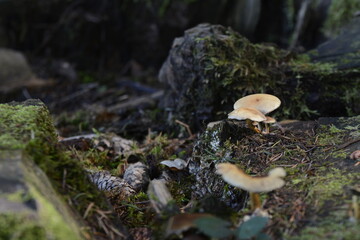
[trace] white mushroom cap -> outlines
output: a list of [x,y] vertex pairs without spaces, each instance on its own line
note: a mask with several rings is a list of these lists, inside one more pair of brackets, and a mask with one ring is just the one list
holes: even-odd
[[243,107],[250,108],[254,108],[258,110],[264,114],[266,114],[276,109],[280,106],[281,102],[280,99],[275,96],[268,94],[253,94],[244,97],[237,100],[234,105],[234,109],[243,108]]
[[229,184],[247,191],[256,193],[257,192],[268,192],[281,187],[285,184],[285,181],[281,178],[287,175],[283,168],[276,168],[270,171],[268,176],[264,177],[253,177],[245,173],[235,165],[230,163],[221,163],[216,165],[216,173],[221,175],[225,182],[229,183]]
[[179,170],[181,170],[185,168],[187,164],[187,162],[182,159],[177,158],[174,160],[165,160],[160,162],[160,164],[164,165],[170,168],[175,168]]
[[239,108],[234,110],[228,114],[228,118],[231,119],[243,120],[248,119],[259,122],[266,120],[266,116],[256,109],[251,108],[247,108],[243,107],[244,108]]

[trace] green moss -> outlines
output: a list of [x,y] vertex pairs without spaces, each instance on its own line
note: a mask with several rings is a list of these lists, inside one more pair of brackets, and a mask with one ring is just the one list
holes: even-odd
[[[59,149],[57,145],[57,139],[53,125],[48,111],[44,104],[39,101],[25,101],[23,105],[15,104],[10,105],[4,104],[0,104],[0,133],[9,136],[5,139],[11,139],[11,142],[0,142],[0,148],[11,149],[23,149],[45,173],[49,178],[56,191],[64,198],[65,202],[70,202],[73,209],[82,216],[85,212],[90,203],[95,202],[100,209],[108,209],[108,203],[104,197],[89,181],[80,163],[76,161]],[[98,229],[98,223],[95,215],[90,214],[86,220],[90,226],[98,231],[104,231],[99,227]],[[15,143],[11,146],[9,143]]]
[[18,105],[13,106],[5,104],[0,104],[0,148],[7,149],[17,149],[24,148],[29,141],[36,138],[48,138],[55,139],[56,135],[51,121],[49,121],[48,116],[49,114],[45,106],[22,106]]
[[290,60],[289,65],[292,69],[294,72],[305,73],[311,72],[315,72],[323,74],[328,74],[332,73],[336,70],[335,68],[336,64],[330,63],[323,63],[319,62],[315,63],[311,62],[311,58],[310,58],[309,54],[301,54]]
[[[24,190],[19,190],[12,193],[4,195],[5,198],[12,202],[17,202],[19,203],[24,202],[31,199],[31,197],[28,193],[23,191]],[[3,195],[1,194],[0,194],[1,197]]]
[[327,168],[322,168],[317,172],[317,176],[308,179],[313,182],[311,187],[308,188],[309,193],[307,198],[313,202],[316,202],[317,208],[321,209],[321,206],[327,201],[332,201],[336,197],[337,201],[341,201],[345,200],[340,196],[346,196],[344,193],[344,188],[356,182],[356,176],[359,174],[355,173],[344,174],[344,172],[338,169],[334,168],[330,169],[326,167]]
[[43,226],[41,226],[32,220],[30,216],[21,214],[13,215],[15,214],[6,214],[2,213],[0,216],[0,239],[25,240],[23,239],[30,240],[43,240],[48,239],[46,232]]
[[355,12],[360,10],[360,2],[357,0],[332,0],[331,3],[330,7],[328,11],[326,22],[324,24],[324,29],[323,29],[326,34],[330,36],[333,36],[338,34],[340,29],[354,17]]
[[194,182],[193,178],[189,176],[190,177],[184,177],[179,181],[172,181],[168,183],[168,185],[171,196],[173,196],[176,204],[179,206],[183,206],[187,204],[190,201],[191,197],[191,187]]
[[120,215],[122,215],[122,220],[126,225],[127,226],[131,228],[136,227],[140,227],[149,226],[153,217],[153,213],[149,212],[150,208],[147,208],[147,203],[149,199],[147,194],[143,192],[139,192],[139,193],[130,197],[125,201],[121,201],[121,210]]
[[328,145],[338,145],[344,142],[343,141],[343,140],[346,135],[346,131],[339,129],[336,126],[332,125],[327,126],[323,125],[321,126],[320,127],[318,137],[318,144],[323,146]]
[[47,237],[54,239],[63,239],[76,240],[81,239],[80,234],[78,231],[77,226],[72,224],[70,225],[69,219],[65,220],[62,215],[56,208],[53,204],[43,197],[35,188],[31,188],[30,193],[38,202],[40,207],[39,210],[39,215],[40,221],[45,228],[46,229]]

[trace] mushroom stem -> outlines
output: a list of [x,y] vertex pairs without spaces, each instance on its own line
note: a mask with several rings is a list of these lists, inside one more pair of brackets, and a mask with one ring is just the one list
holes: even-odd
[[262,132],[265,134],[269,134],[270,132],[269,124],[268,123],[264,123],[265,127],[265,130]]
[[253,123],[255,123],[255,122],[249,119],[246,119],[247,126],[254,131],[258,133],[262,133],[261,132],[257,127],[255,127]]
[[253,211],[258,208],[261,208],[261,201],[259,193],[250,192],[250,198],[251,206],[251,210]]

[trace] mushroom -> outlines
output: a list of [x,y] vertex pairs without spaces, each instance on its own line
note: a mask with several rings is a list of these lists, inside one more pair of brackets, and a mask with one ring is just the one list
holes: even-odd
[[223,180],[231,185],[247,191],[250,193],[250,197],[252,210],[254,210],[261,207],[261,202],[258,192],[269,192],[275,189],[280,188],[286,183],[282,178],[286,176],[286,171],[282,168],[275,168],[269,171],[268,176],[264,177],[253,177],[247,174],[242,170],[235,165],[230,163],[221,163],[216,165],[216,173],[222,176]]
[[[271,112],[280,106],[281,102],[280,99],[275,96],[268,94],[253,94],[244,97],[237,100],[234,105],[234,109],[236,110],[240,108],[248,108],[255,109],[259,111],[263,114],[267,114]],[[265,126],[265,131],[262,133],[269,133],[269,130],[268,123],[275,123],[276,121],[274,118],[266,116],[266,119],[260,122],[263,122]],[[260,123],[259,126],[258,128],[261,129]]]
[[165,160],[160,162],[160,164],[164,165],[168,167],[172,170],[181,170],[185,168],[187,164],[187,162],[182,159],[178,158],[174,159],[176,160]]
[[236,109],[244,107],[250,108],[254,108],[258,110],[264,114],[270,113],[271,112],[278,108],[281,104],[281,103],[280,99],[275,96],[268,94],[252,94],[239,99],[234,103],[234,109]]
[[244,108],[239,108],[234,110],[228,114],[228,117],[229,119],[246,120],[246,122],[249,128],[259,133],[261,132],[261,130],[255,127],[253,124],[254,123],[259,126],[258,122],[260,122],[266,120],[266,119],[265,115],[256,109],[243,107]]
[[270,131],[269,125],[268,124],[272,123],[276,123],[276,119],[272,117],[268,116],[266,116],[266,120],[262,121],[263,122],[265,126],[265,131],[264,129],[263,133],[268,134]]

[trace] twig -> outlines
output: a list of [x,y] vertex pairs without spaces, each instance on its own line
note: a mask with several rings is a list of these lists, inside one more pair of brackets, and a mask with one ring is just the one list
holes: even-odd
[[309,6],[310,2],[309,0],[303,0],[299,11],[297,17],[295,30],[293,35],[292,38],[289,49],[294,49],[304,29],[306,21],[305,22],[307,16],[306,16],[309,10]]
[[356,139],[355,139],[347,142],[341,145],[337,148],[336,149],[335,151],[341,150],[341,149],[345,148],[350,145],[360,141],[360,138]]
[[190,138],[193,137],[192,131],[191,130],[188,124],[185,123],[181,121],[176,119],[175,122],[185,127],[187,131],[187,133],[188,133]]
[[68,170],[64,169],[63,173],[62,188],[65,189],[66,185],[66,181],[67,171]]
[[83,220],[84,218],[85,220],[88,215],[90,211],[93,207],[94,206],[94,202],[91,202],[88,206],[83,216]]
[[93,89],[98,87],[98,84],[96,83],[91,83],[93,84],[88,84],[85,89],[83,89],[74,93],[63,98],[57,102],[57,104],[61,103],[65,103],[74,99],[80,96],[85,94]]

